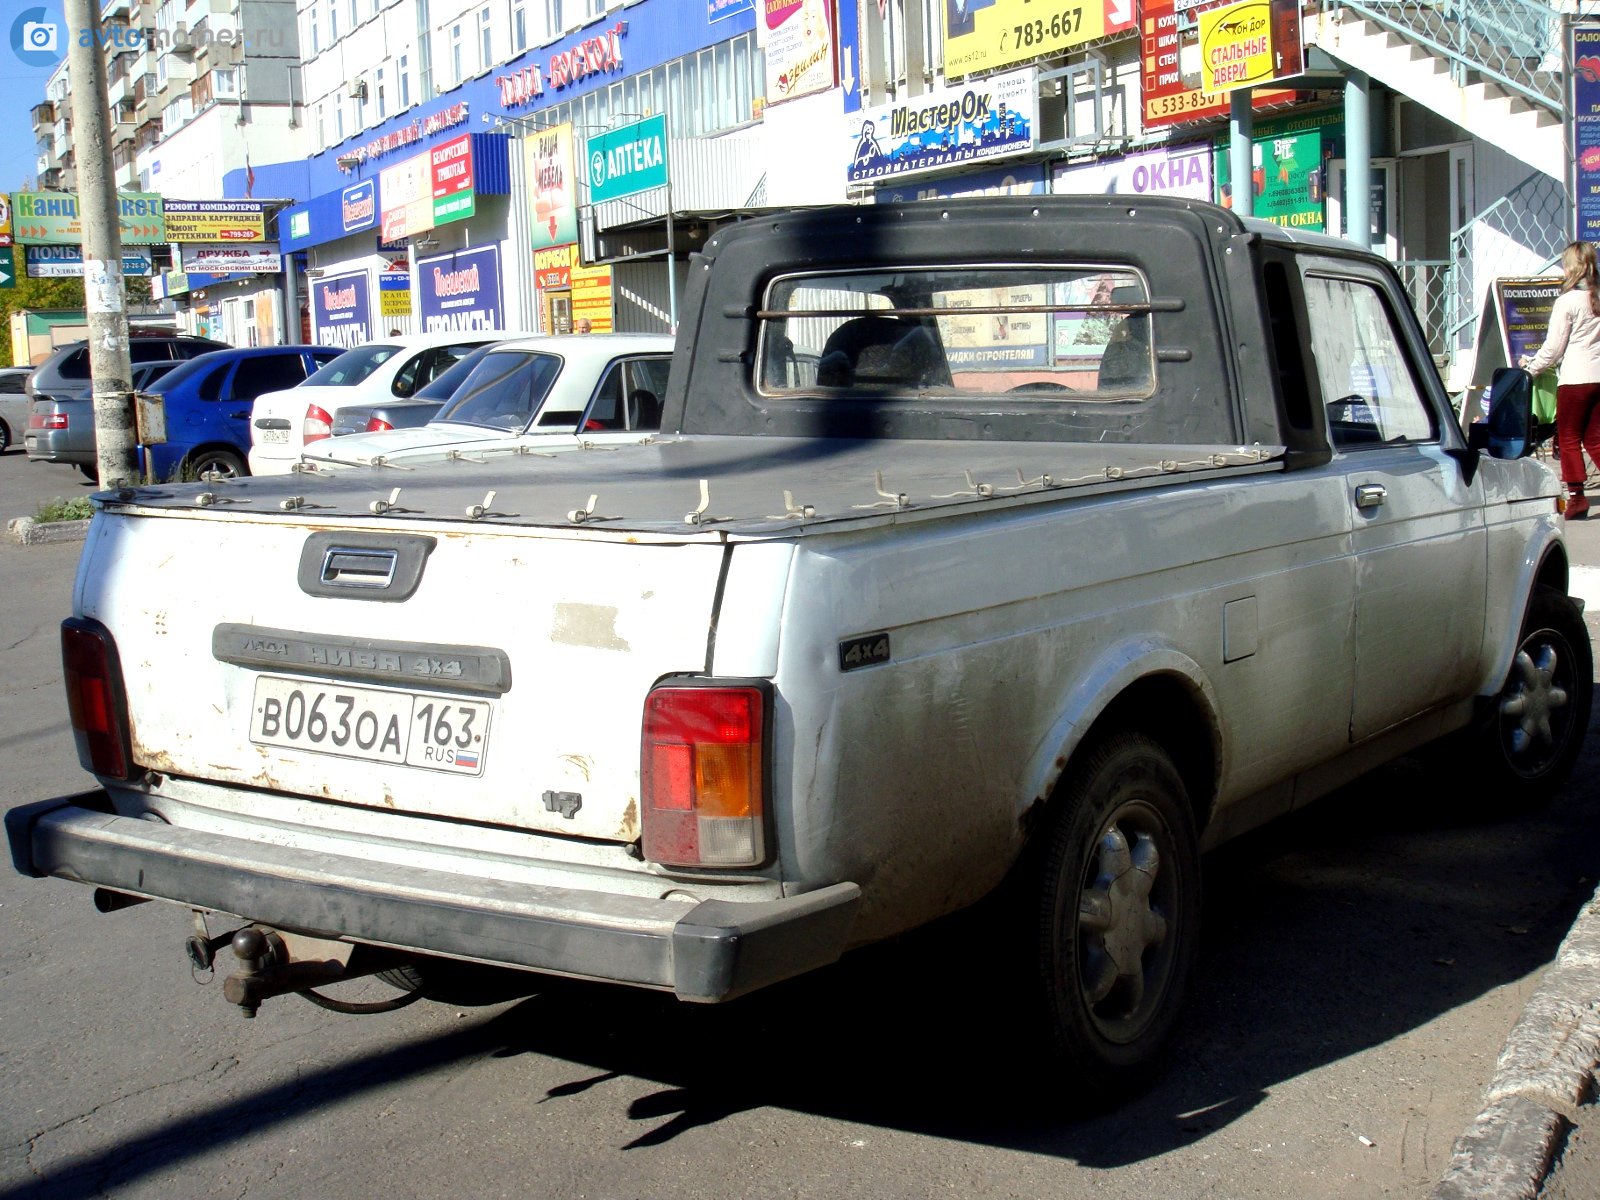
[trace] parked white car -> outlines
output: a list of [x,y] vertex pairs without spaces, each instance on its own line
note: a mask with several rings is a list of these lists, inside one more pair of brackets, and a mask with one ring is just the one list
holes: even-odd
[[350,349],[292,389],[265,393],[256,399],[252,410],[249,464],[253,475],[288,473],[307,446],[332,435],[335,415],[345,406],[411,396],[479,344],[525,335],[495,331],[468,332],[453,331],[389,337]]
[[420,427],[344,436],[311,444],[303,453],[307,460],[351,465],[439,457],[453,450],[490,453],[532,443],[551,448],[610,433],[652,433],[658,430],[674,340],[670,335],[632,334],[533,336],[505,342],[486,352],[434,418]]

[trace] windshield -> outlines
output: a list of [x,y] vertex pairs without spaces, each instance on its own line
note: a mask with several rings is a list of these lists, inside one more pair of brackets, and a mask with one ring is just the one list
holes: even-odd
[[402,347],[389,345],[369,345],[352,349],[340,355],[311,375],[302,386],[353,386],[365,380],[381,365],[402,351]]
[[510,351],[487,353],[470,372],[455,394],[455,398],[442,409],[434,421],[486,426],[510,432],[519,432],[525,429],[552,386],[561,369],[562,359],[551,354]]

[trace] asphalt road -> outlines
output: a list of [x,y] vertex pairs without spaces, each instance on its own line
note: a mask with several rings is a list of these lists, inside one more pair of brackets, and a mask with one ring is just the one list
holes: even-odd
[[[622,989],[559,983],[519,1001],[478,1009],[423,1003],[383,1017],[345,1018],[284,997],[245,1021],[184,960],[187,914],[157,903],[99,916],[81,885],[0,876],[0,1198],[375,1197],[1047,1197],[1426,1197],[1479,1104],[1503,1040],[1600,872],[1600,763],[1592,743],[1574,783],[1551,809],[1532,818],[1494,819],[1411,763],[1389,769],[1208,859],[1206,925],[1196,984],[1168,1073],[1148,1095],[1095,1120],[1059,1117],[1049,1103],[1074,1081],[1038,1076],[992,977],[982,922],[969,918],[850,956],[835,968],[718,1009]],[[77,546],[0,547],[0,808],[88,785],[75,761],[59,680],[55,625],[68,610]],[[0,518],[31,513],[39,499],[87,492],[73,470],[28,463],[15,452],[0,458]]]

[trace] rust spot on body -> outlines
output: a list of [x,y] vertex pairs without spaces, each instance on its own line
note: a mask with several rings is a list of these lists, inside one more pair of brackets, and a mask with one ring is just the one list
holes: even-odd
[[634,841],[640,836],[640,828],[638,810],[638,803],[636,798],[630,798],[625,809],[622,821],[618,831],[618,836],[625,841]]

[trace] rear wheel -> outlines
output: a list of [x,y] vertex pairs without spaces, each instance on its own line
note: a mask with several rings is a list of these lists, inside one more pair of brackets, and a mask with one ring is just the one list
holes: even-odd
[[9,450],[13,442],[13,435],[8,425],[4,420],[0,420],[0,453],[4,453]]
[[89,482],[98,484],[99,480],[97,463],[81,463],[77,465],[81,473]]
[[1467,758],[1472,786],[1495,806],[1528,807],[1549,800],[1569,775],[1587,732],[1593,695],[1593,659],[1589,634],[1580,609],[1571,598],[1547,587],[1537,588],[1530,602],[1508,676],[1470,736]]
[[1200,913],[1199,851],[1186,787],[1163,746],[1145,734],[1129,732],[1109,737],[1081,754],[1046,842],[1039,879],[1037,976],[1047,1027],[1062,1058],[1084,1088],[1082,1099],[1091,1107],[1103,1107],[1148,1082],[1176,1022],[1196,950]]

